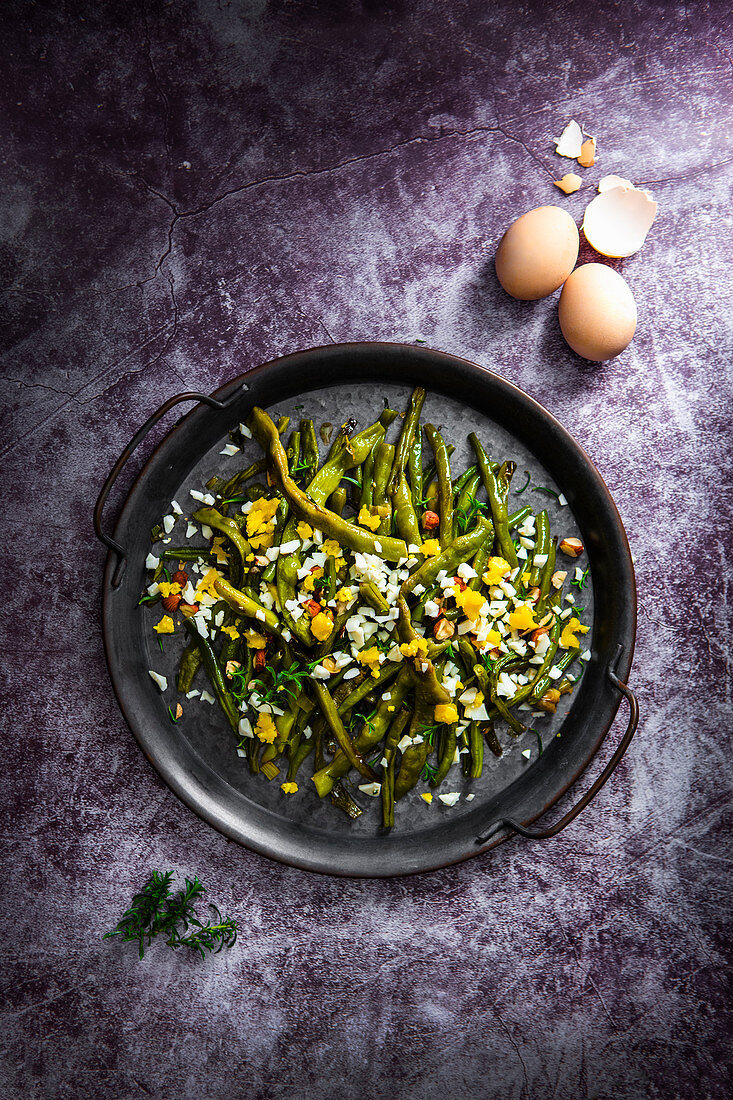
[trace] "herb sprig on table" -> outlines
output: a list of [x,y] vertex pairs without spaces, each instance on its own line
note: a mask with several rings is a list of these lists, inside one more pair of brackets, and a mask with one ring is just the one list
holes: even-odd
[[174,949],[185,946],[198,951],[204,959],[207,951],[217,954],[224,947],[232,947],[236,941],[238,928],[235,918],[223,917],[216,905],[209,903],[214,917],[203,923],[196,914],[195,903],[202,898],[205,888],[196,876],[192,880],[186,877],[184,888],[174,892],[170,889],[173,878],[172,870],[165,873],[154,871],[139,893],[134,896],[130,906],[113,930],[104,934],[104,939],[119,937],[125,942],[138,941],[139,957],[143,958],[145,950],[157,935],[164,935],[168,946]]

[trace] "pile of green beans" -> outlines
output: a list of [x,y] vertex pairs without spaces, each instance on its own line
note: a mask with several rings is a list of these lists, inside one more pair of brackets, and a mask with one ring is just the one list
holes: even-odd
[[[463,779],[482,776],[485,748],[498,757],[504,752],[496,727],[501,721],[513,737],[526,731],[517,707],[552,714],[559,696],[573,689],[568,671],[581,647],[560,642],[568,611],[561,614],[562,582],[556,583],[556,543],[546,509],[535,515],[532,553],[520,562],[517,530],[534,513],[528,504],[510,513],[509,496],[515,463],[491,461],[476,433],[468,435],[475,462],[456,477],[450,466],[454,448],[433,423],[420,424],[426,392],[417,386],[402,417],[387,408],[375,423],[357,433],[352,419],[332,435],[332,425],[322,427],[320,438],[331,443],[323,459],[314,420],[302,418],[286,439],[288,417],[275,423],[263,409],[253,408],[246,426],[264,453],[228,479],[215,477],[206,484],[215,501],[197,508],[191,519],[214,534],[205,547],[163,545],[152,582],[160,584],[177,561],[179,584],[172,596],[186,640],[177,677],[177,690],[187,695],[204,674],[252,772],[281,779],[284,792],[292,794],[306,762],[315,791],[353,818],[362,812],[357,790],[380,797],[384,828],[393,827],[395,804],[424,780],[426,802],[458,761]],[[532,647],[481,644],[460,626],[463,595],[498,599],[484,573],[492,560],[511,575],[516,607],[524,604],[533,613],[532,637],[547,635],[544,651],[535,660]],[[347,625],[360,609],[383,620],[370,640],[350,652]],[[182,579],[190,562],[209,578],[206,608],[184,601]],[[486,717],[458,719],[454,698],[472,687],[482,696]],[[387,564],[380,576],[398,577],[383,586],[354,571],[357,554]],[[269,506],[264,539],[248,526],[249,511]],[[310,547],[331,546],[322,567],[303,568]],[[510,699],[500,685],[505,673],[520,674]],[[395,419],[398,429],[394,443],[386,436]],[[446,597],[440,580],[456,580]],[[246,441],[238,430],[230,437],[241,445]]]

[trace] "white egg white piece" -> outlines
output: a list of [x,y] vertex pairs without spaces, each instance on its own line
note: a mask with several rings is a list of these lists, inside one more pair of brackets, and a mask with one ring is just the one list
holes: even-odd
[[559,139],[555,139],[556,151],[558,155],[573,159],[577,159],[581,153],[583,141],[583,136],[581,128],[576,121],[571,120],[564,129]]
[[617,186],[603,192],[593,199],[586,209],[582,228],[588,241],[594,249],[603,255],[616,258],[630,256],[641,248],[654,221],[658,207],[645,191],[630,187]]

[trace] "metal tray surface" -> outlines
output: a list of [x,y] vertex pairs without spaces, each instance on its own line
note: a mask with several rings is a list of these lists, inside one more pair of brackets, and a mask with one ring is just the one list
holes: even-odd
[[[494,821],[512,817],[527,826],[560,798],[594,757],[618,709],[620,697],[606,675],[620,645],[624,649],[616,671],[626,681],[631,664],[636,624],[636,601],[633,568],[625,533],[609,492],[589,458],[545,409],[497,375],[460,359],[424,348],[384,344],[357,344],[311,349],[266,364],[227,384],[214,395],[219,400],[235,399],[225,411],[198,405],[178,421],[148,459],[123,505],[113,537],[127,550],[127,567],[118,588],[112,585],[115,555],[109,554],[105,569],[103,614],[105,647],[113,686],[127,722],[149,760],[172,790],[209,824],[253,850],[301,868],[340,875],[389,876],[431,870],[479,854],[507,838],[506,830],[481,845],[476,838]],[[549,510],[553,532],[582,537],[592,578],[581,594],[592,657],[572,695],[563,697],[555,715],[532,722],[544,745],[541,756],[535,731],[516,738],[499,729],[505,755],[485,754],[484,774],[477,780],[465,779],[456,765],[439,791],[475,792],[475,799],[447,808],[436,799],[427,807],[416,789],[396,806],[394,830],[381,829],[379,800],[356,794],[366,812],[353,823],[326,800],[320,802],[308,778],[307,761],[299,776],[299,794],[285,798],[277,783],[251,775],[217,706],[183,699],[184,718],[172,725],[166,707],[178,699],[174,681],[181,644],[168,638],[162,654],[151,628],[155,612],[136,606],[146,579],[144,560],[150,548],[149,533],[175,498],[188,515],[198,506],[188,494],[214,473],[231,473],[262,453],[254,440],[242,458],[219,455],[228,432],[258,403],[275,415],[308,416],[337,424],[354,415],[361,428],[376,419],[386,403],[401,410],[416,383],[429,390],[422,420],[437,423],[456,450],[451,463],[458,472],[471,462],[467,433],[476,429],[493,458],[512,458],[519,464],[510,496],[510,511],[526,502]],[[563,508],[546,493],[517,495],[527,470],[534,486],[542,484],[564,494],[569,504]],[[150,668],[167,675],[170,687],[163,696],[147,673]],[[174,543],[184,542],[185,525],[180,521],[173,534]]]

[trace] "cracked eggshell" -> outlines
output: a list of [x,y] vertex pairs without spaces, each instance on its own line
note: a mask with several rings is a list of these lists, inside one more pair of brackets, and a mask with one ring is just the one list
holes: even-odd
[[601,178],[597,185],[597,192],[603,193],[613,188],[617,187],[634,188],[633,183],[627,179],[614,174],[610,174]]
[[581,154],[583,139],[581,128],[575,120],[571,120],[564,129],[559,139],[555,139],[556,154],[572,159],[577,159]]
[[569,346],[581,357],[598,362],[614,358],[627,347],[636,332],[637,310],[631,290],[621,275],[605,264],[591,263],[574,270],[565,283],[559,300],[559,320],[562,333]]
[[586,208],[583,224],[583,230],[588,241],[593,248],[603,255],[616,258],[630,256],[640,249],[656,216],[657,205],[646,192],[633,187],[617,186],[601,192]]
[[555,180],[554,184],[567,195],[575,193],[582,185],[582,178],[575,173],[567,173],[559,180]]
[[579,234],[571,215],[561,207],[551,205],[534,209],[518,218],[509,228],[500,241],[495,258],[496,273],[502,287],[510,295],[520,300],[537,300],[550,294],[561,286],[575,266],[579,248]]

